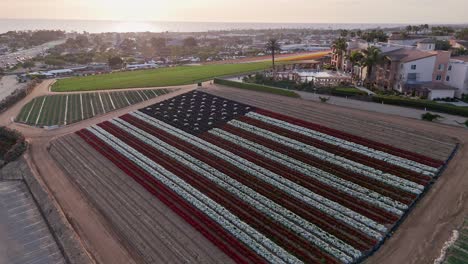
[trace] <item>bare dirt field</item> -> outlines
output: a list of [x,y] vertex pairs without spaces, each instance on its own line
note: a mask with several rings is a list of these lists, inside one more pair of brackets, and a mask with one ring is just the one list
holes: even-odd
[[[26,157],[36,176],[42,178],[91,254],[99,263],[137,263],[143,260],[155,260],[159,262],[200,262],[211,263],[228,262],[226,256],[193,229],[138,186],[123,176],[122,172],[105,162],[105,158],[80,142],[79,138],[69,134],[87,127],[194,89],[194,86],[184,86],[178,91],[149,101],[55,130],[48,131],[12,123],[11,120],[29,100],[37,96],[47,94],[50,82],[45,82],[25,99],[0,116],[0,123],[19,130],[25,134],[31,145]],[[202,89],[207,92],[320,124],[439,159],[447,159],[458,143],[458,151],[441,177],[420,201],[395,233],[368,262],[373,263],[430,263],[434,260],[453,229],[462,224],[464,215],[468,212],[466,197],[468,190],[468,150],[466,146],[468,133],[466,129],[341,107],[212,85]]]

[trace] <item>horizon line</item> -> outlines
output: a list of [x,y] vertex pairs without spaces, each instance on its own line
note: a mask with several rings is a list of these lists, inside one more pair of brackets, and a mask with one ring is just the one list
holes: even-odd
[[265,22],[243,21],[194,21],[160,20],[150,20],[116,19],[97,19],[57,18],[10,18],[6,17],[4,18],[0,17],[0,20],[31,20],[58,21],[62,20],[75,21],[91,21],[114,22],[144,22],[167,23],[219,23],[242,24],[302,24],[338,24],[359,25],[365,24],[369,25],[374,24],[404,25],[424,24],[435,25],[468,25],[468,21],[466,22],[431,22],[433,23],[425,22]]

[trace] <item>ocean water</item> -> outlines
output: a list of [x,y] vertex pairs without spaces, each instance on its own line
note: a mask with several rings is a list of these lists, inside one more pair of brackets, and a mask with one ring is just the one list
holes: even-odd
[[325,29],[360,29],[397,27],[404,26],[400,24],[342,24],[298,23],[230,23],[208,22],[167,22],[145,21],[115,21],[93,20],[64,20],[10,19],[0,19],[0,33],[16,30],[38,30],[42,29],[53,30],[60,29],[60,30],[81,32],[85,31],[91,33],[116,32],[188,32],[200,32],[222,30],[249,29],[276,29],[283,28],[287,29],[298,28]]

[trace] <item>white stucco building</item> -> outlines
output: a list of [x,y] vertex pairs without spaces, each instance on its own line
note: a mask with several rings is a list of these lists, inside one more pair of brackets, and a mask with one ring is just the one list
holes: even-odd
[[433,74],[434,66],[436,62],[436,55],[428,54],[426,55],[421,55],[412,57],[412,55],[408,56],[401,60],[399,65],[397,74],[398,82],[395,82],[394,89],[400,92],[404,92],[404,84],[414,84],[421,83],[432,82],[433,78]]
[[468,94],[468,56],[464,56],[462,57],[456,57],[453,59],[451,59],[448,68],[447,75],[445,80],[445,84],[458,89],[455,96],[460,98],[462,94]]

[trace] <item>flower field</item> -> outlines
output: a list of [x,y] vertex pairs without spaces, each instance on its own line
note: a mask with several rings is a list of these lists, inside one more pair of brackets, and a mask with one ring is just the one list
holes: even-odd
[[378,247],[438,175],[445,162],[320,125],[268,111],[198,91],[193,91],[77,132],[82,139],[137,182],[238,263],[354,263],[362,261]]
[[16,119],[17,122],[24,123],[29,125],[42,127],[44,126],[65,125],[74,123],[116,110],[125,107],[139,103],[170,92],[169,90],[163,89],[155,89],[153,90],[144,90],[109,92],[81,93],[62,95],[51,95],[34,98],[32,101],[25,105]]

